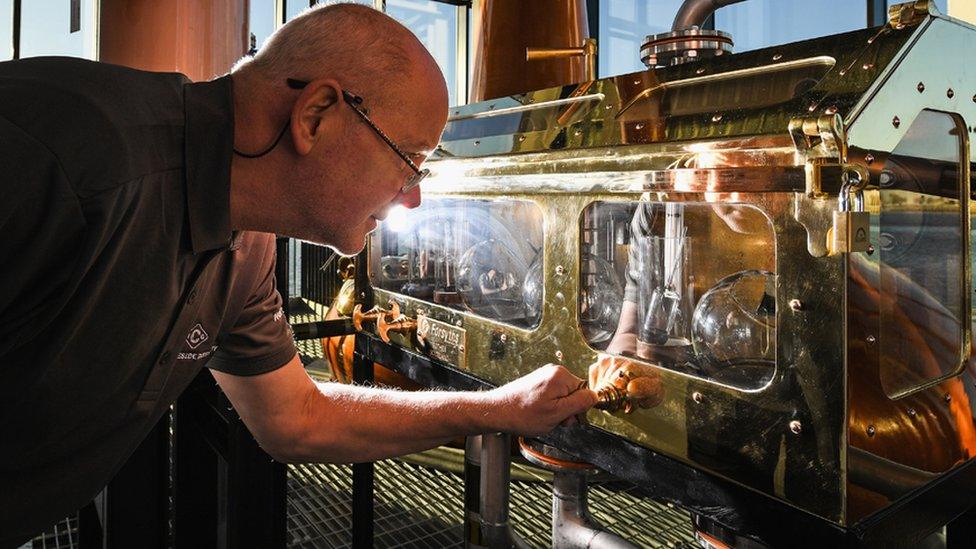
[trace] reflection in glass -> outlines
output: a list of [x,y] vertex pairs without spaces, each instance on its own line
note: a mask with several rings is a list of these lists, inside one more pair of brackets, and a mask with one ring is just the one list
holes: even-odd
[[734,52],[741,52],[865,28],[867,19],[867,4],[863,2],[852,2],[848,0],[819,0],[815,2],[794,2],[778,0],[751,0],[722,8],[715,12],[715,28],[732,34],[735,43]]
[[581,260],[580,326],[588,343],[597,346],[604,344],[613,336],[621,309],[622,287],[612,265],[606,260],[593,254],[584,254]]
[[428,198],[419,208],[392,212],[380,226],[372,241],[373,264],[380,268],[371,273],[374,285],[380,288],[522,327],[538,326],[542,299],[541,267],[535,281],[529,271],[534,262],[541,263],[542,231],[542,213],[532,202],[515,200],[464,200],[448,198]]
[[426,47],[437,62],[448,84],[449,104],[453,106],[464,102],[463,98],[456,97],[455,83],[457,78],[456,50],[458,21],[457,8],[446,3],[429,0],[387,0],[385,12],[411,30]]
[[[619,302],[609,294],[621,295],[618,290],[596,299],[582,286],[579,298],[581,326],[592,347],[611,354],[631,357],[690,375],[750,390],[762,389],[775,372],[775,236],[767,217],[753,206],[731,202],[703,203],[595,203],[583,212],[581,264],[597,261],[607,264],[607,271],[627,281]],[[582,323],[595,315],[584,314],[602,302],[605,315],[619,315],[615,323],[600,322],[612,332],[607,341],[593,337]]]

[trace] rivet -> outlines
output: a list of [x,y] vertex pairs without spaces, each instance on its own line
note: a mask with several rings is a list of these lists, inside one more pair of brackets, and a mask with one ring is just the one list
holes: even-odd
[[561,276],[565,274],[565,270],[564,266],[558,264],[555,268],[555,273],[560,276]]
[[948,393],[947,392],[944,396],[944,399],[947,404],[951,402],[952,398],[950,394]]
[[972,96],[972,101],[975,102],[976,102],[976,94],[974,94],[973,98]]
[[897,30],[901,30],[905,28],[905,24],[904,23],[900,23],[896,25],[895,29]]
[[703,400],[703,396],[700,392],[696,391],[692,393],[692,398],[695,403],[700,404],[701,404]]
[[825,110],[825,114],[830,115],[836,114],[838,110],[836,106],[831,106],[826,109]]
[[635,85],[639,85],[641,82],[640,78],[633,81],[634,86]]
[[495,104],[489,104],[488,106],[488,110],[494,110],[495,108]]
[[874,251],[875,253],[875,248],[873,245],[869,244],[867,249],[866,252],[869,255],[873,255]]
[[862,65],[862,69],[864,70],[868,70],[872,68],[873,68],[874,65],[871,63],[866,63]]
[[798,299],[794,298],[789,301],[789,305],[792,310],[795,311],[799,311],[803,310],[803,303]]
[[866,155],[864,159],[865,161],[868,165],[872,164],[875,159],[874,155],[870,153]]
[[704,73],[705,72],[705,68],[699,68],[697,69],[696,70],[696,74],[700,75]]
[[914,417],[918,414],[917,413],[916,409],[912,408],[908,408],[907,412],[910,417]]
[[518,137],[518,141],[521,142],[525,141],[526,137],[523,135],[519,135]]
[[839,71],[839,75],[842,76],[846,75],[846,69],[842,69]]
[[946,93],[947,97],[951,99],[952,98],[954,97],[954,91],[952,88],[948,88]]
[[581,129],[577,128],[574,132],[574,136],[580,136],[584,133],[583,132]]
[[461,327],[463,323],[462,320],[459,319],[455,321],[455,325],[459,327]]
[[892,125],[896,128],[898,128],[900,125],[900,119],[898,116],[894,116],[892,120]]
[[562,361],[563,359],[563,354],[561,350],[557,350],[555,353],[555,357],[558,361]]
[[499,340],[504,343],[505,342],[507,342],[507,334],[504,334],[504,333],[499,336]]
[[605,105],[605,107],[606,110],[610,110],[614,107],[613,106],[612,104],[609,104]]
[[817,107],[817,103],[811,103],[808,107],[808,111],[811,112],[815,111]]
[[877,338],[873,335],[869,335],[865,338],[867,342],[872,344],[875,343],[876,339]]
[[923,93],[925,89],[925,87],[924,83],[920,81],[917,85],[916,88],[919,93]]
[[533,98],[529,98],[528,100],[528,104],[529,102],[530,104],[535,102],[535,99]]
[[790,431],[795,435],[799,435],[802,431],[802,425],[800,421],[796,420],[792,420],[789,424]]
[[634,126],[636,130],[640,130],[644,128],[644,123],[638,123]]
[[721,114],[716,114],[711,117],[712,122],[718,122],[722,120],[723,119],[723,115]]
[[464,352],[465,348],[465,346],[463,345],[458,345],[458,349],[460,352]]
[[874,436],[876,432],[876,428],[872,425],[868,425],[866,430],[869,437],[873,437]]
[[474,146],[479,146],[481,142],[480,140],[476,140],[475,142],[474,140]]
[[772,59],[773,61],[777,61],[781,59],[782,58],[782,54],[778,53],[774,55],[773,55]]

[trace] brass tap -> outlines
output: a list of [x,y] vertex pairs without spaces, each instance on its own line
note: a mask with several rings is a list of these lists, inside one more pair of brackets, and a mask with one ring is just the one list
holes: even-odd
[[586,63],[586,79],[591,81],[596,79],[596,64],[597,46],[596,39],[592,38],[586,39],[581,47],[559,48],[536,48],[534,47],[526,48],[526,60],[529,61],[558,58],[583,56]]
[[626,413],[631,413],[633,406],[625,390],[620,389],[613,385],[608,384],[603,387],[596,390],[599,399],[594,408],[614,413],[622,409]]
[[381,316],[377,321],[377,330],[381,339],[386,343],[390,343],[389,332],[408,333],[416,330],[417,326],[417,320],[402,315],[392,316],[392,320],[387,321],[385,316]]
[[363,331],[363,322],[376,322],[380,317],[385,315],[388,312],[377,306],[375,306],[364,313],[360,304],[356,304],[353,311],[352,317],[354,326],[357,331]]

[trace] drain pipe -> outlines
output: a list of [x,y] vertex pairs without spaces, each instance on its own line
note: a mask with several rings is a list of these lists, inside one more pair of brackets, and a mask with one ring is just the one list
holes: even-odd
[[503,433],[481,435],[480,521],[481,539],[483,545],[492,548],[528,548],[527,544],[512,531],[509,519],[509,503],[511,452],[511,436]]
[[699,28],[703,25],[707,18],[720,8],[741,2],[745,0],[686,0],[680,7],[674,20],[671,30],[676,31],[686,30],[695,27]]
[[553,493],[552,546],[562,548],[613,549],[637,549],[637,546],[615,534],[609,532],[601,525],[591,518],[587,508],[588,486],[586,472],[576,471],[553,471]]

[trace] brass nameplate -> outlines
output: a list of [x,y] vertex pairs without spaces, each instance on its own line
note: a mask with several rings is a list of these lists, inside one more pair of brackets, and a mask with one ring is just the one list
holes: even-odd
[[464,329],[447,323],[432,319],[425,315],[417,315],[417,338],[423,350],[428,356],[462,369],[466,369],[466,333]]

